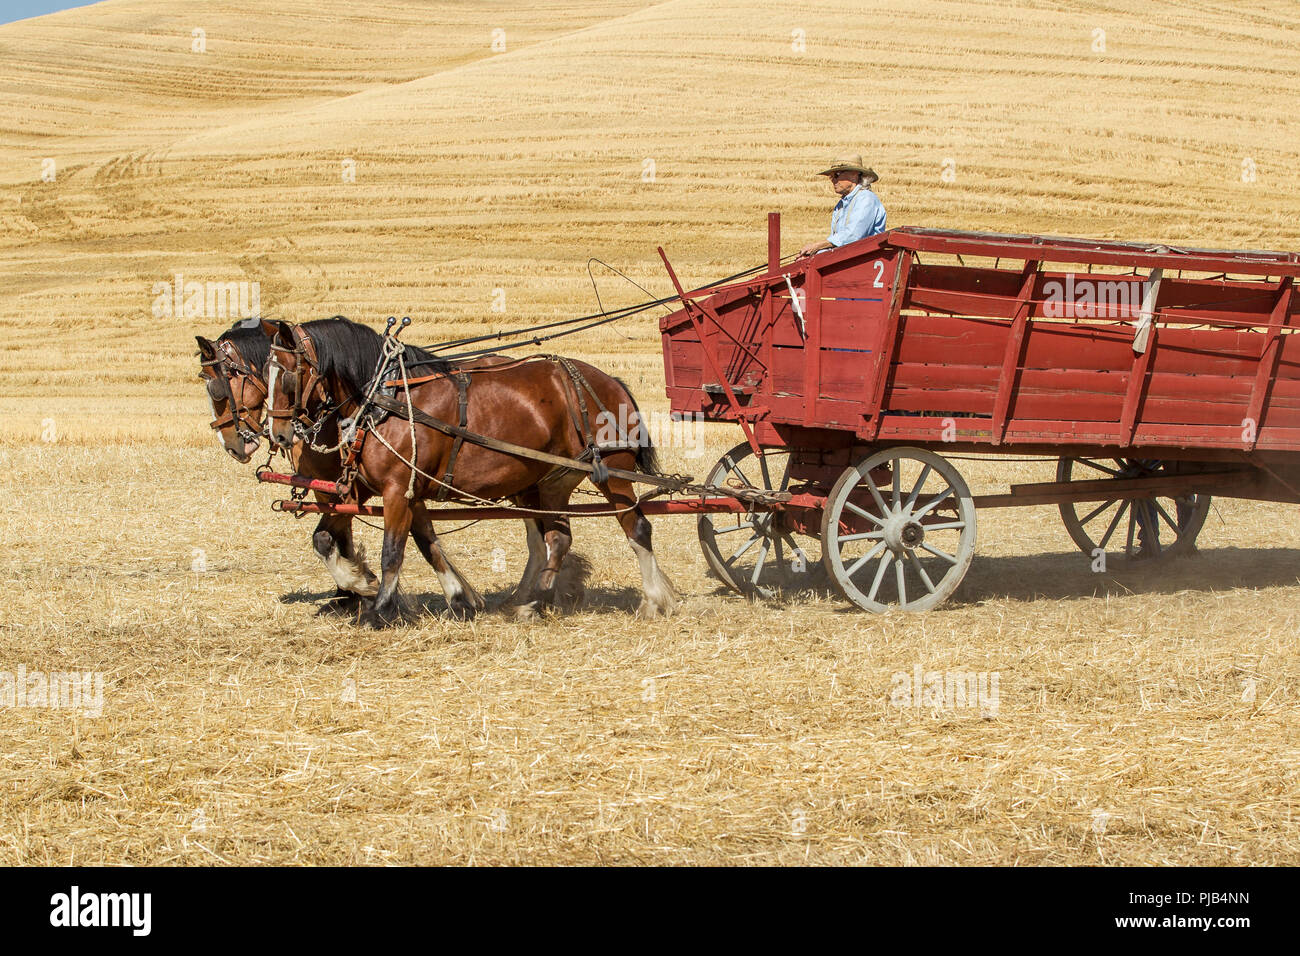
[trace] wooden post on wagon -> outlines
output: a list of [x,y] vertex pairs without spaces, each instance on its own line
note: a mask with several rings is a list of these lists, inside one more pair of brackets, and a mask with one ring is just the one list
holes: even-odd
[[776,274],[780,267],[780,212],[770,212],[768,216],[768,274]]

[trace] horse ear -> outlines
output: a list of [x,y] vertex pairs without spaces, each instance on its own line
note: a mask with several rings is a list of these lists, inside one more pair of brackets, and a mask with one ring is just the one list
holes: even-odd
[[263,320],[262,324],[263,330],[273,341],[287,348],[294,348],[293,324],[283,320]]
[[199,348],[201,357],[205,360],[209,360],[215,357],[215,348],[212,342],[201,336],[197,335],[195,337]]

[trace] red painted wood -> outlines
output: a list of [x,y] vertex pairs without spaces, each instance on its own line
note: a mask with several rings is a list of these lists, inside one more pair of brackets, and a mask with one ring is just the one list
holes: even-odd
[[914,257],[904,254],[893,261],[893,275],[887,280],[890,286],[889,309],[875,336],[871,341],[875,352],[871,362],[871,377],[864,414],[872,422],[873,434],[878,432],[881,424],[881,414],[895,350],[899,337],[901,312],[907,289]]
[[998,381],[997,395],[994,406],[994,426],[995,443],[1001,443],[1013,404],[1017,370],[1021,362],[1026,331],[1040,264],[1037,260],[1028,260],[1023,267],[1015,312],[1013,316],[1011,329],[1007,338],[1003,361]]
[[[1268,336],[1261,352],[1256,375],[1247,407],[1246,421],[1255,423],[1256,431],[1262,422],[1266,398],[1270,389],[1270,383],[1276,378],[1281,351],[1281,331],[1288,322],[1294,287],[1294,281],[1290,276],[1281,281],[1276,303],[1270,318]],[[1247,449],[1253,448],[1256,441],[1243,441]]]
[[819,421],[818,398],[821,391],[820,385],[823,314],[821,296],[821,273],[815,268],[809,268],[804,275],[804,323],[807,336],[803,344],[804,374],[800,390],[804,398],[803,421]]
[[[784,266],[799,286],[821,280],[815,301],[817,343],[806,342],[799,334],[781,273],[700,296],[699,330],[683,310],[663,320],[669,398],[678,411],[702,411],[712,420],[753,419],[755,406],[765,411],[760,433],[785,443],[785,429],[801,429],[823,442],[844,429],[848,441],[933,440],[938,424],[889,412],[977,412],[987,418],[956,418],[963,444],[988,447],[996,441],[1036,448],[1168,448],[1171,455],[1215,454],[1243,446],[1240,421],[1259,406],[1258,452],[1300,452],[1300,333],[1300,297],[1280,303],[1278,277],[1300,269],[1295,254],[1155,249],[1133,244],[904,229]],[[1095,316],[1046,317],[1049,282],[1065,282],[1075,264],[1074,288],[1124,293],[1121,303]],[[1164,268],[1155,334],[1146,353],[1135,360],[1132,344],[1144,276],[1156,264]],[[742,397],[738,408],[700,393],[699,386],[712,379],[710,354],[724,367],[731,383],[750,382],[755,394]],[[913,261],[910,249],[978,257],[967,266]],[[1176,270],[1214,266],[1236,278],[1181,277]],[[991,268],[997,256],[1013,260],[1016,268]],[[885,297],[875,283],[882,274],[891,288]],[[1139,275],[1119,275],[1122,268],[1143,270]]]

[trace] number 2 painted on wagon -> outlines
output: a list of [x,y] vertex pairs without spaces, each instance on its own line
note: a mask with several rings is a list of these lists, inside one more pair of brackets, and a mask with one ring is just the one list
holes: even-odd
[[878,260],[873,263],[876,274],[873,284],[873,288],[883,288],[883,275],[885,264],[882,260]]

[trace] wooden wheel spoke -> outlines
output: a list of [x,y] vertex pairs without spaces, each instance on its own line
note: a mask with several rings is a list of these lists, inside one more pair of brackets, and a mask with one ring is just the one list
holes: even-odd
[[958,558],[943,551],[935,548],[922,541],[918,546],[929,553],[946,561],[954,565],[958,563]]
[[956,521],[932,524],[922,524],[926,532],[944,530],[964,529],[966,525],[965,521],[958,520]]
[[883,550],[886,546],[882,540],[865,555],[860,558],[850,567],[845,572],[846,577],[851,578],[859,569]]
[[922,509],[913,513],[913,518],[919,518],[924,516],[937,507],[954,494],[954,490],[950,485],[939,495],[926,504]]
[[1102,513],[1108,509],[1119,503],[1119,499],[1113,499],[1102,504],[1087,515],[1079,520],[1080,525],[1085,525]]
[[891,509],[885,503],[875,482],[868,473],[865,477],[866,486],[880,510],[882,515],[887,515],[891,513]]
[[723,459],[729,473],[734,473],[746,487],[751,489],[756,487],[748,478],[740,467],[739,463],[731,456],[729,455]]
[[894,566],[896,570],[896,580],[898,592],[899,606],[907,606],[907,602],[905,578],[906,578],[906,569],[905,562],[901,559],[896,558]]
[[916,556],[914,551],[908,551],[907,555],[911,564],[926,587],[929,593],[934,593],[936,588],[920,561]]
[[1113,477],[1117,477],[1121,474],[1120,470],[1108,468],[1086,458],[1077,458],[1072,460],[1100,472],[1104,473]]
[[884,536],[884,531],[871,531],[869,532],[863,532],[839,536],[839,542],[849,542],[859,540],[879,540]]
[[882,519],[869,513],[850,501],[846,501],[844,507],[853,512],[861,517],[871,521],[878,526],[883,526],[884,523]]
[[806,553],[803,549],[788,532],[782,532],[781,536],[788,544],[792,553],[798,556],[803,563],[805,570],[810,566],[810,562]]
[[1152,499],[1152,504],[1158,513],[1165,521],[1173,532],[1176,538],[1181,533],[1181,529],[1179,525],[1168,513],[1158,500]]
[[891,498],[894,509],[897,510],[901,502],[901,460],[895,460],[894,464],[891,470]]
[[1115,515],[1101,540],[1097,542],[1097,547],[1104,550],[1117,527],[1125,512],[1129,507],[1129,502],[1125,500]]
[[761,536],[757,534],[753,536],[732,554],[733,555],[724,562],[725,565],[729,566],[746,552],[757,541],[762,540]]
[[753,570],[750,576],[750,584],[757,586],[761,575],[764,562],[769,549],[767,539],[764,538]]
[[886,550],[882,556],[871,588],[868,596],[868,600],[874,601],[889,565],[893,558],[892,553]]
[[933,470],[933,467],[927,463],[923,468],[917,481],[912,489],[906,502],[906,508],[909,510],[913,508],[920,493],[923,488],[926,481]]

